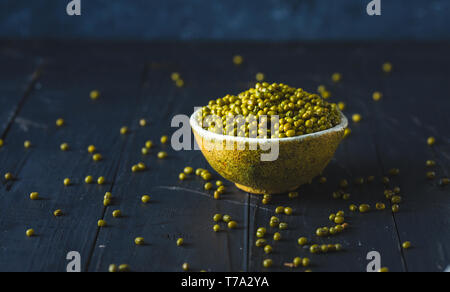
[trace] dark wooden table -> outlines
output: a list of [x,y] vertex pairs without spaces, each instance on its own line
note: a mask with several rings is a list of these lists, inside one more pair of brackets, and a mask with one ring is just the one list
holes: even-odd
[[[438,178],[449,176],[450,166],[450,53],[450,44],[432,43],[320,43],[315,44],[219,43],[153,43],[0,41],[0,136],[6,143],[0,150],[0,271],[66,271],[68,251],[78,251],[81,255],[82,271],[106,271],[111,263],[128,263],[133,271],[181,271],[182,263],[189,262],[192,271],[264,271],[262,260],[271,257],[275,264],[269,271],[304,271],[304,268],[292,269],[282,265],[297,256],[311,258],[311,271],[366,271],[368,251],[379,251],[383,265],[394,271],[443,271],[450,263],[450,188],[438,186]],[[261,197],[244,193],[227,182],[228,192],[219,200],[214,200],[197,177],[181,182],[177,179],[184,166],[208,168],[200,151],[175,151],[159,143],[159,138],[174,131],[169,124],[175,114],[191,114],[194,106],[204,105],[210,99],[241,91],[251,86],[256,72],[264,72],[268,81],[283,82],[312,91],[320,84],[326,85],[333,93],[333,100],[347,102],[346,114],[361,113],[364,119],[360,124],[351,123],[352,135],[343,142],[324,174],[329,180],[323,185],[316,182],[301,188],[299,199],[291,200],[285,195],[275,196],[269,205],[262,205]],[[382,178],[392,168],[400,168],[400,175],[391,179],[390,187],[399,186],[404,200],[399,213],[393,214],[389,209],[362,214],[347,211],[350,204],[385,202]],[[266,226],[277,205],[294,207],[293,216],[279,216],[290,225],[279,242],[272,242],[273,229],[269,228],[267,237],[275,252],[266,256],[262,249],[255,247],[255,232],[258,227]],[[329,238],[314,237],[316,228],[330,225],[328,215],[342,209],[351,228],[340,234]],[[341,243],[345,249],[341,252],[313,255],[296,243],[299,236],[305,236],[318,243]],[[341,179],[352,180],[370,175],[376,176],[375,183],[349,187],[351,199],[347,201],[332,199]],[[239,224],[239,229],[214,233],[212,217],[215,213],[230,214]],[[85,175],[106,176],[107,183],[101,186],[83,184]],[[86,149],[89,144],[95,144],[104,157],[102,162],[94,163]],[[425,162],[428,158],[436,161],[436,180],[427,180]],[[175,87],[169,75],[175,71],[180,72],[186,83],[184,88]],[[131,173],[131,166],[143,160],[150,168],[143,173]],[[157,144],[147,157],[139,151],[149,138]],[[381,73],[381,63],[391,60],[395,69],[388,75]],[[330,80],[332,72],[342,72],[344,81],[334,86]],[[112,206],[103,207],[103,194],[109,190],[113,195]],[[245,63],[237,68],[231,61],[234,54],[244,55]],[[375,89],[384,93],[384,99],[377,103],[370,98]],[[169,159],[159,161],[155,154],[162,149],[168,151]],[[95,102],[89,98],[90,90],[101,90],[101,97]],[[152,202],[144,206],[139,200],[144,193],[152,196]],[[426,139],[433,135],[438,139],[435,147],[427,147]],[[126,124],[132,130],[129,135],[119,135],[119,129]],[[399,246],[409,239],[414,247],[404,252]],[[29,200],[29,192],[38,191],[42,198],[36,201]],[[145,237],[146,245],[136,246],[133,239],[139,236]],[[61,117],[66,120],[66,126],[57,129],[54,122]],[[59,151],[61,142],[70,143],[70,152]],[[4,181],[3,176],[8,171],[17,178],[11,182]],[[36,236],[31,238],[24,236],[28,227],[36,230]],[[120,209],[124,216],[119,219],[111,217],[114,209]],[[96,221],[103,218],[107,221],[108,227],[99,229]],[[138,127],[139,118],[148,118],[148,127]],[[55,209],[63,209],[64,216],[56,218],[52,214]],[[177,237],[185,238],[186,246],[176,247]],[[62,180],[70,177],[74,184],[65,188]],[[33,147],[27,150],[23,147],[24,140],[31,140]]]

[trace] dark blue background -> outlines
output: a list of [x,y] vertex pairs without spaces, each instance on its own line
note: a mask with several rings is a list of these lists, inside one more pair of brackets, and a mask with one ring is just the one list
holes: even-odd
[[102,39],[189,40],[194,39],[217,40],[369,40],[417,39],[424,40],[450,39],[450,0],[381,0],[383,16],[371,17],[366,14],[366,6],[371,0],[82,0],[82,17],[67,17],[65,10],[69,0],[0,0],[0,37],[15,38],[65,38]]

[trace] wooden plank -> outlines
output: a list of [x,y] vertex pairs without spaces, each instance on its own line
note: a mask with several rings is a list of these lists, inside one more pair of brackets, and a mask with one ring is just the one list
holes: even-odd
[[[180,271],[183,263],[188,261],[193,271],[205,270],[212,271],[235,271],[246,270],[247,223],[248,216],[247,197],[230,184],[226,186],[230,189],[221,200],[214,200],[211,193],[203,190],[204,181],[194,176],[184,182],[178,182],[178,175],[187,164],[196,167],[209,168],[200,151],[189,151],[177,152],[170,150],[170,146],[161,146],[159,139],[161,135],[171,133],[170,122],[175,114],[192,114],[194,105],[202,105],[215,96],[225,95],[227,88],[239,88],[239,74],[245,73],[245,69],[237,70],[231,63],[232,51],[217,45],[187,45],[179,48],[175,46],[148,47],[147,61],[151,64],[147,82],[148,86],[143,96],[140,115],[135,117],[133,124],[137,124],[139,117],[149,117],[150,126],[133,133],[127,146],[113,190],[114,205],[106,209],[105,219],[112,227],[100,230],[90,268],[93,271],[106,271],[110,264],[128,263],[133,271]],[[238,222],[239,228],[235,230],[229,230],[222,224],[223,231],[215,234],[212,229],[214,223],[212,218],[215,213],[228,214]],[[186,87],[179,89],[175,88],[170,76],[171,71],[178,71],[186,82]],[[131,166],[142,160],[150,167],[147,172],[135,174],[131,173]],[[149,156],[144,156],[139,152],[147,139],[153,140],[156,145]],[[169,152],[169,159],[159,160],[154,156],[163,149]],[[143,194],[151,194],[152,202],[147,205],[141,204],[140,199]],[[118,219],[112,218],[112,210],[120,209],[126,217]],[[135,246],[134,239],[139,236],[145,238],[147,246]],[[183,247],[176,247],[176,239],[182,237],[186,240]],[[211,60],[230,60],[225,63]],[[230,71],[236,72],[234,76],[229,75]],[[214,72],[214,74],[201,74],[205,72]]]
[[0,124],[0,137],[4,136],[5,132],[18,109],[20,103],[31,84],[34,76],[35,78],[38,61],[36,58],[26,53],[22,50],[14,47],[11,43],[3,41],[4,42],[0,42]]
[[[0,43],[0,132],[0,139],[3,139],[4,146],[0,148],[0,154],[5,148],[10,146],[8,139],[5,139],[8,131],[26,99],[31,89],[37,80],[39,67],[37,58],[16,47],[9,42],[4,41]],[[17,161],[9,161],[5,155],[0,155],[0,162],[1,188],[7,183],[3,179],[4,174],[8,172],[16,166]]]
[[[84,271],[87,264],[97,231],[97,221],[103,214],[102,195],[110,189],[119,160],[121,151],[127,138],[119,135],[120,126],[127,124],[136,109],[142,70],[138,47],[109,49],[104,45],[86,47],[77,44],[53,43],[37,49],[47,54],[47,66],[41,82],[41,88],[34,93],[23,107],[7,137],[11,144],[3,149],[2,156],[21,161],[15,172],[18,178],[0,197],[1,212],[0,217],[0,259],[2,271],[66,271],[66,254],[70,251],[80,251]],[[85,149],[89,144],[95,144],[104,157],[102,162],[94,163]],[[86,175],[105,176],[107,182],[104,186],[86,185],[82,182]],[[102,97],[95,103],[89,99],[89,91],[96,88],[102,91]],[[43,199],[32,202],[27,195],[33,191],[38,191]],[[66,121],[67,125],[60,129],[55,128],[55,120],[62,116]],[[34,147],[26,151],[20,146],[26,138],[33,142]],[[26,238],[25,233],[26,228],[34,228],[37,236],[33,238]],[[69,142],[71,149],[67,152],[59,151],[59,145],[63,142]],[[62,209],[65,216],[58,218],[53,217],[52,212],[56,209]],[[70,177],[74,184],[69,187],[62,186],[64,177]]]
[[[404,271],[401,254],[398,250],[398,241],[394,221],[389,211],[373,211],[367,214],[351,214],[348,208],[350,204],[369,203],[373,208],[376,202],[382,200],[383,187],[380,182],[382,171],[378,160],[374,141],[371,137],[371,125],[367,121],[359,125],[351,125],[354,134],[340,146],[336,156],[324,173],[328,180],[327,185],[321,185],[316,181],[311,185],[300,188],[300,199],[291,201],[285,196],[275,196],[270,205],[261,205],[259,197],[252,196],[251,203],[259,206],[252,209],[250,231],[250,270],[265,271],[262,265],[263,259],[270,258],[275,262],[270,271],[289,271],[293,269],[283,266],[284,263],[291,262],[294,257],[308,257],[312,260],[311,270],[316,271],[349,271],[364,272],[369,262],[366,257],[370,251],[378,251],[382,256],[382,264],[388,266],[395,271]],[[370,112],[368,105],[361,98],[360,92],[363,88],[365,81],[361,81],[360,75],[363,68],[359,65],[363,57],[358,46],[344,45],[333,46],[331,52],[329,47],[314,45],[289,47],[291,53],[284,55],[285,48],[279,53],[275,50],[270,51],[270,57],[263,55],[267,69],[275,68],[271,75],[279,71],[280,77],[274,76],[274,80],[282,80],[310,91],[314,91],[320,83],[326,85],[333,93],[335,101],[346,101],[349,110],[345,113],[359,112],[366,118]],[[281,231],[283,241],[275,242],[270,238],[277,230],[269,228],[268,242],[275,248],[273,254],[265,255],[262,249],[255,247],[255,232],[258,227],[267,227],[271,216],[275,215],[275,206],[291,206],[294,210],[294,216],[276,215],[290,226],[289,230]],[[314,235],[318,227],[333,226],[327,216],[343,209],[351,226],[350,230],[336,236],[325,238],[319,238]],[[298,246],[295,240],[304,235],[317,244],[340,243],[344,246],[344,252],[315,255],[311,255],[308,250]],[[351,183],[358,177],[367,177],[371,175],[377,176],[376,182],[359,186],[353,186],[348,190],[352,196],[349,201],[337,200],[332,199],[332,192],[337,191],[340,179],[346,179]],[[342,84],[334,85],[329,82],[332,72],[341,72],[345,78]],[[279,68],[275,64],[284,64],[283,69]],[[293,271],[301,271],[306,269],[302,268]]]
[[[448,176],[450,141],[447,128],[450,121],[448,114],[450,107],[447,96],[450,86],[448,78],[450,59],[447,53],[449,45],[420,45],[409,47],[403,45],[389,46],[389,59],[394,63],[394,72],[382,80],[380,86],[385,95],[383,101],[373,106],[373,113],[379,152],[385,173],[392,167],[401,168],[401,174],[393,183],[401,187],[404,201],[401,205],[401,212],[395,215],[401,241],[412,241],[413,249],[403,251],[408,270],[412,272],[425,271],[444,271],[450,263],[449,237],[448,231],[450,226],[448,206],[450,202],[448,187],[444,188],[438,186],[437,180],[427,181],[425,172],[435,170],[438,178]],[[439,141],[435,148],[428,147],[425,142],[429,136],[436,136]],[[424,162],[429,159],[437,161],[437,167],[427,169]],[[371,67],[376,65],[370,62]]]

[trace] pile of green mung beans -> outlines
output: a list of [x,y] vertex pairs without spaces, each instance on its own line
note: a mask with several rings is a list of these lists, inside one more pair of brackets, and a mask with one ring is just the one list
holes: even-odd
[[341,121],[340,113],[336,104],[328,102],[318,95],[309,93],[300,88],[294,88],[281,83],[263,83],[256,83],[255,87],[236,95],[230,95],[210,101],[208,105],[203,107],[197,119],[204,129],[219,134],[242,137],[265,138],[281,138],[299,136],[326,130],[338,125]]

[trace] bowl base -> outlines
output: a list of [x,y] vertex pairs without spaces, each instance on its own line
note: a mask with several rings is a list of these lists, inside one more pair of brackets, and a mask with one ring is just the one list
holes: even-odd
[[276,194],[280,194],[295,190],[299,188],[300,186],[300,185],[291,189],[287,191],[273,192],[269,192],[265,190],[259,189],[254,188],[235,183],[236,187],[241,190],[248,193],[260,195],[270,194],[271,195]]
[[236,187],[245,192],[253,194],[264,194],[266,193],[262,190],[256,189],[242,185],[235,183]]

